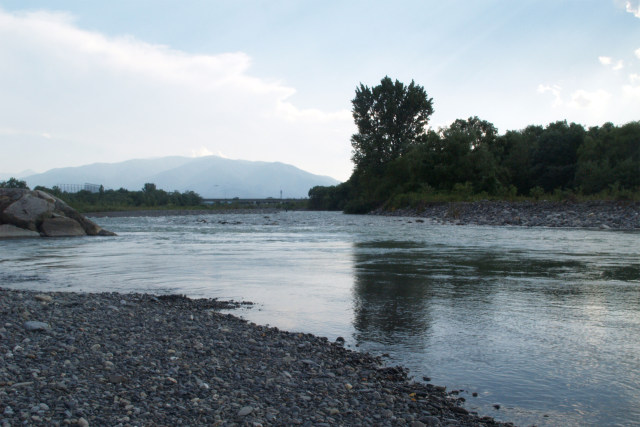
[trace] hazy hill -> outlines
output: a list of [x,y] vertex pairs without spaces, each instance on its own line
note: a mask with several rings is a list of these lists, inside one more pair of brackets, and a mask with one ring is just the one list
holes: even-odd
[[280,197],[280,190],[284,198],[297,198],[306,197],[310,188],[317,185],[333,185],[339,182],[330,177],[311,174],[293,166],[277,162],[261,162],[225,159],[217,156],[207,156],[198,158],[178,157],[167,157],[155,159],[143,159],[131,160],[118,163],[98,163],[84,166],[53,169],[43,173],[28,176],[24,178],[31,188],[40,185],[47,187],[63,184],[80,184],[89,183],[102,185],[107,189],[124,188],[130,190],[139,190],[147,183],[155,183],[157,188],[169,191],[177,190],[181,192],[192,190],[207,198],[253,198]]

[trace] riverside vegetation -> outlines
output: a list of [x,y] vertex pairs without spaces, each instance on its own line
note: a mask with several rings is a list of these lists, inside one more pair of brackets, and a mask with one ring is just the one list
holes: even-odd
[[[210,205],[204,204],[204,200],[199,194],[192,191],[181,192],[177,191],[169,192],[157,188],[154,183],[146,183],[140,191],[132,191],[121,188],[117,190],[106,190],[101,186],[98,192],[83,190],[76,192],[65,192],[58,187],[48,188],[36,185],[35,190],[43,191],[58,198],[82,213],[121,213],[126,212],[140,216],[167,214],[175,215],[212,213],[219,211],[246,211],[250,209],[256,209],[254,205],[243,203],[237,198],[231,199],[222,204]],[[281,201],[277,199],[264,199],[268,202],[268,209],[298,210],[307,208],[307,199]],[[27,182],[14,178],[4,181],[0,181],[0,188],[23,189],[28,189]]]
[[585,129],[582,125],[560,121],[543,126],[532,125],[520,130],[510,130],[500,136],[494,124],[476,117],[455,120],[450,126],[437,130],[427,130],[428,119],[433,112],[433,101],[422,87],[412,82],[407,86],[386,76],[378,86],[370,88],[361,84],[352,102],[354,120],[358,130],[351,138],[354,169],[349,180],[336,186],[312,188],[309,193],[309,205],[311,209],[342,210],[348,213],[367,213],[375,209],[390,210],[401,208],[420,209],[432,202],[495,200],[552,200],[556,201],[625,200],[640,200],[640,120],[619,126],[610,123]]

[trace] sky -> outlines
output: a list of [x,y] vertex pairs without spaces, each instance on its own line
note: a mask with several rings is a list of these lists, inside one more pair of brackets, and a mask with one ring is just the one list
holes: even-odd
[[356,131],[351,114],[351,101],[360,83],[375,87],[384,76],[423,86],[435,105],[429,126],[436,129],[475,115],[494,124],[500,132],[565,120],[589,126],[640,120],[640,0],[418,0],[414,1],[262,0],[120,0],[98,1],[74,0],[0,0],[0,176],[101,162],[111,163],[137,158],[216,155],[234,159],[284,162],[313,173],[346,180],[352,172],[350,136]]

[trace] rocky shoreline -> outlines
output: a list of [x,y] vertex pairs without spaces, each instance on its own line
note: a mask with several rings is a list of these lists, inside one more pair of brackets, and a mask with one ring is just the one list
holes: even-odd
[[581,202],[551,202],[547,201],[531,202],[482,201],[476,202],[436,203],[428,204],[419,209],[400,209],[392,211],[380,209],[371,213],[375,215],[398,216],[406,216],[419,218],[442,224],[509,226],[583,228],[630,230],[640,229],[640,202],[623,202],[603,201]]
[[192,300],[185,297],[106,293],[96,294],[21,291],[0,289],[0,425],[98,425],[121,426],[232,425],[244,426],[277,425],[330,426],[336,425],[479,426],[506,425],[466,411],[456,394],[432,385],[410,381],[402,367],[385,367],[379,358],[345,349],[342,344],[308,334],[286,332],[270,327],[255,325],[218,310],[236,305],[211,299]]
[[[558,202],[543,201],[533,202],[481,201],[476,202],[428,203],[422,207],[390,210],[378,209],[370,213],[371,215],[400,216],[414,217],[440,224],[508,226],[582,228],[629,230],[640,230],[640,202],[624,201]],[[86,215],[97,218],[104,217],[124,217],[169,216],[248,213],[270,214],[282,211],[274,208],[264,209],[227,210],[147,210],[91,213]]]

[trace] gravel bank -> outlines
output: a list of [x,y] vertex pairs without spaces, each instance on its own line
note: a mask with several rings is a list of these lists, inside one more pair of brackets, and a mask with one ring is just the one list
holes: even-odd
[[409,381],[405,370],[398,367],[383,367],[379,358],[345,349],[339,344],[307,334],[291,333],[253,324],[217,311],[230,305],[214,300],[193,300],[176,296],[162,297],[140,294],[101,294],[45,293],[0,289],[0,425],[100,425],[117,426],[240,425],[244,426],[281,425],[327,426],[332,425],[485,426],[502,425],[489,418],[481,418],[460,407],[460,400],[438,387]]
[[372,214],[394,216],[409,216],[427,219],[439,223],[445,224],[510,226],[588,228],[632,230],[640,228],[640,202],[620,202],[598,201],[577,203],[561,202],[513,202],[486,201],[478,202],[434,203],[419,209],[401,209],[393,211],[377,210]]

